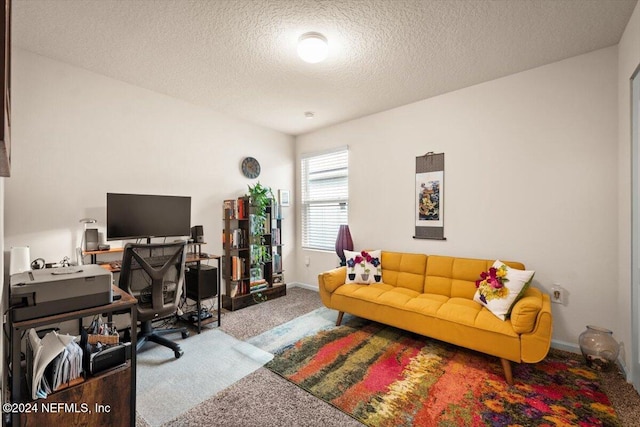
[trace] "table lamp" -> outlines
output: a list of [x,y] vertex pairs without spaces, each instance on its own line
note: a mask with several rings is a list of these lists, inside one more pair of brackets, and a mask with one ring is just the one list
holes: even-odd
[[341,261],[340,266],[346,266],[346,259],[344,254],[344,250],[353,250],[353,243],[352,239],[348,225],[339,225],[338,233],[335,245],[335,249],[337,254]]

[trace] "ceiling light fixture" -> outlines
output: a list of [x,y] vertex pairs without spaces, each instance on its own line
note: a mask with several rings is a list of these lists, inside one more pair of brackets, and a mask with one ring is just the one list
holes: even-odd
[[317,63],[322,61],[327,58],[328,52],[328,42],[325,36],[316,32],[308,32],[299,37],[297,52],[300,58],[309,63]]

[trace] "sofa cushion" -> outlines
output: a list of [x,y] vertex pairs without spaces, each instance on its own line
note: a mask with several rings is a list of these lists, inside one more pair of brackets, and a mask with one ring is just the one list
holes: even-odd
[[381,282],[381,273],[382,269],[381,260],[381,250],[369,251],[365,251],[357,252],[345,250],[344,252],[347,265],[347,274],[345,283],[358,283],[363,284]]
[[382,281],[387,284],[405,288],[418,292],[422,292],[423,288],[425,269],[427,262],[427,256],[422,254],[414,254],[382,251],[382,261],[383,269],[382,276]]
[[[437,294],[452,297],[460,297],[469,299],[473,299],[476,292],[476,288],[475,283],[481,272],[486,271],[490,268],[494,261],[488,260],[465,258],[459,258],[433,255],[428,257],[423,293]],[[504,263],[513,268],[524,270],[524,265],[518,262],[505,261]]]
[[446,256],[429,256],[427,264],[426,274],[424,286],[424,292],[444,295],[450,297],[460,297],[472,300],[476,291],[475,282],[481,272],[484,271],[491,265],[492,261],[476,259],[448,257]]
[[435,316],[437,312],[443,304],[444,304],[450,299],[447,297],[442,295],[432,294],[420,294],[415,298],[410,301],[406,304],[407,309],[413,310],[428,315]]
[[481,278],[476,283],[477,290],[474,297],[475,301],[487,307],[495,316],[504,321],[508,317],[515,302],[522,296],[529,285],[535,273],[534,271],[519,270],[512,268],[498,260],[497,260],[487,272],[483,272]]

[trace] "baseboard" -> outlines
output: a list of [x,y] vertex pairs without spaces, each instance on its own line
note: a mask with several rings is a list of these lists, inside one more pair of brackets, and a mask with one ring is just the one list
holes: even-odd
[[562,341],[556,340],[552,340],[551,342],[551,346],[552,348],[560,350],[578,354],[581,354],[580,348],[577,344],[569,343]]
[[311,290],[316,292],[320,292],[317,286],[307,284],[298,282],[289,282],[291,283],[287,283],[287,288],[294,287],[299,287],[305,289]]

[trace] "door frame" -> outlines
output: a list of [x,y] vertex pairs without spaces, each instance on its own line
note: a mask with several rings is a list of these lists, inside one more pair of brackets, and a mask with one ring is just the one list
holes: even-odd
[[631,343],[631,376],[630,380],[637,391],[640,392],[640,64],[630,78],[631,100],[631,206],[631,288],[632,308]]

